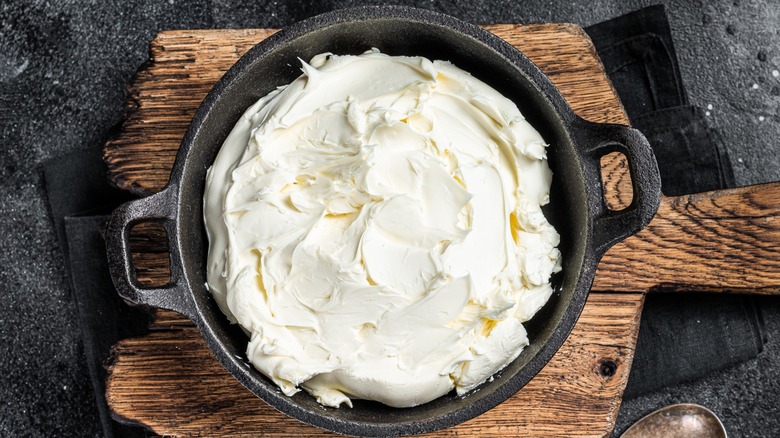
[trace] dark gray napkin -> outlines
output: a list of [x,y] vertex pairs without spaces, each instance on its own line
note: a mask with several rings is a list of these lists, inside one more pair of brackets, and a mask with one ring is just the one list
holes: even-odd
[[103,428],[107,436],[128,437],[137,435],[136,430],[113,421],[105,399],[106,361],[110,359],[111,347],[121,339],[140,335],[146,332],[150,321],[149,314],[143,310],[127,306],[114,291],[112,281],[108,273],[105,245],[101,230],[107,219],[107,215],[78,217],[70,216],[64,217],[65,231],[68,243],[70,277],[83,335],[85,355],[90,372]]
[[[717,132],[709,127],[702,109],[689,104],[680,73],[667,17],[663,6],[653,6],[586,28],[624,105],[632,124],[643,132],[654,149],[661,175],[663,192],[667,195],[680,195],[734,187],[734,178],[731,164]],[[643,312],[634,361],[625,394],[627,398],[705,375],[713,371],[753,358],[762,351],[766,336],[761,314],[752,297],[720,294],[702,294],[659,293],[648,295]]]
[[107,167],[102,157],[102,151],[96,148],[83,150],[52,159],[43,164],[44,181],[49,205],[59,241],[63,250],[63,256],[68,264],[67,240],[65,236],[65,216],[95,214],[108,214],[119,204],[134,198],[130,193],[110,186],[107,180]]
[[[107,374],[104,365],[109,356],[112,345],[121,339],[145,333],[150,321],[148,313],[142,309],[132,308],[125,304],[116,293],[108,271],[105,244],[101,231],[109,213],[119,204],[133,198],[130,194],[110,186],[106,177],[106,167],[99,149],[80,151],[48,161],[43,166],[46,189],[77,311],[82,334],[86,362],[89,369],[104,434],[108,437],[122,437],[139,436],[139,430],[113,422],[105,398],[105,381]],[[81,218],[78,214],[90,214]]]

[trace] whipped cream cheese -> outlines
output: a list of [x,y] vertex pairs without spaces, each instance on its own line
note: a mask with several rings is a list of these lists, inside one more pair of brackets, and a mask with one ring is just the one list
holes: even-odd
[[290,396],[303,388],[327,406],[351,405],[350,397],[375,400],[394,407],[408,407],[426,403],[454,389],[461,395],[478,386],[517,357],[529,341],[522,323],[530,319],[551,296],[550,276],[560,270],[559,236],[543,215],[540,207],[548,202],[552,174],[546,162],[546,143],[512,102],[484,83],[450,63],[418,57],[392,57],[373,50],[358,56],[319,55],[302,66],[303,75],[259,100],[246,111],[230,133],[208,173],[204,204],[204,217],[209,239],[208,287],[223,312],[249,335],[247,355],[252,364]]

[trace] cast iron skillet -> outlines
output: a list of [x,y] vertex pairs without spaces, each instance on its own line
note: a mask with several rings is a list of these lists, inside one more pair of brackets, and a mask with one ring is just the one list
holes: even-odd
[[[107,239],[111,273],[119,294],[129,301],[178,311],[193,319],[214,354],[239,382],[277,409],[301,421],[340,433],[362,435],[395,435],[428,432],[467,421],[500,403],[520,389],[546,364],[567,337],[583,308],[599,259],[611,245],[641,230],[657,211],[660,195],[660,179],[655,159],[645,138],[637,131],[625,126],[588,123],[574,114],[555,87],[530,60],[506,42],[477,27],[438,13],[402,7],[365,7],[327,13],[288,27],[252,48],[222,78],[201,104],[182,142],[168,186],[155,195],[125,204],[115,211],[109,223]],[[205,174],[227,135],[245,109],[277,86],[287,84],[300,75],[298,58],[307,60],[317,53],[357,54],[373,47],[392,55],[415,55],[448,60],[486,82],[513,101],[550,145],[547,155],[554,174],[550,203],[544,212],[561,235],[562,273],[553,279],[557,292],[527,326],[530,344],[513,363],[469,395],[458,398],[453,392],[422,406],[400,409],[387,407],[374,402],[356,401],[354,408],[324,408],[305,392],[287,398],[274,384],[248,364],[245,354],[247,339],[238,327],[228,323],[205,287],[207,244],[202,215]],[[129,228],[141,221],[159,221],[168,232],[172,281],[162,288],[148,289],[139,285],[132,265],[128,240]],[[628,157],[635,198],[629,207],[616,213],[605,207],[599,157],[617,150]]]

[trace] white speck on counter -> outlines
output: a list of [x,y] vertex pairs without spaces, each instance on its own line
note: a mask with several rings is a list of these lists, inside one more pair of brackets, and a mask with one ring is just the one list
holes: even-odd
[[713,109],[713,105],[712,104],[708,104],[707,108],[708,110],[712,110]]
[[772,76],[775,77],[780,77],[780,71],[777,70],[773,70],[772,72]]
[[742,158],[738,158],[737,160],[739,163],[743,163],[743,159]]
[[705,114],[706,116],[710,116],[711,115],[710,111],[706,111]]
[[758,89],[759,87],[760,86],[756,83],[755,82],[752,86],[753,89]]
[[765,117],[763,116],[759,116],[758,120],[761,122],[765,120]]
[[29,65],[29,60],[25,59],[22,63],[17,66],[12,65],[11,66],[12,62],[4,57],[0,59],[0,66],[2,66],[2,70],[0,70],[0,81],[5,81],[13,79],[19,76],[26,70]]

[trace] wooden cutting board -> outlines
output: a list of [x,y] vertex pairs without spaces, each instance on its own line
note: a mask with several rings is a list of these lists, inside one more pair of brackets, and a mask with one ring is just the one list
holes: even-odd
[[[571,335],[550,362],[527,386],[501,405],[476,418],[435,435],[605,436],[612,430],[633,357],[644,293],[655,288],[716,291],[725,290],[771,293],[780,290],[780,207],[780,185],[770,185],[663,200],[659,213],[645,232],[616,246],[605,257],[584,310]],[[159,310],[147,336],[123,340],[115,346],[106,395],[115,418],[143,426],[160,435],[309,435],[326,433],[280,414],[235,381],[210,353],[195,327],[179,313]],[[150,61],[139,71],[128,91],[127,117],[119,135],[107,143],[104,154],[114,184],[142,195],[159,191],[167,181],[179,143],[203,96],[240,55],[275,30],[244,30],[169,31],[159,34],[151,44]],[[628,124],[628,120],[587,35],[572,24],[502,25],[484,26],[520,49],[548,75],[577,113],[590,121]],[[166,281],[167,257],[159,245],[160,237],[151,227],[138,227],[134,259],[140,281],[159,285]],[[618,208],[631,202],[631,188],[627,167],[621,156],[613,155],[602,160],[608,204]]]

